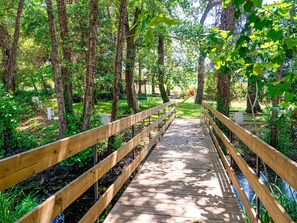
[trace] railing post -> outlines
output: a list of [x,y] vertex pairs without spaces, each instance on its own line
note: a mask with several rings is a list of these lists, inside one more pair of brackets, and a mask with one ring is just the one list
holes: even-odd
[[[132,140],[134,138],[135,134],[135,125],[133,125],[131,126]],[[135,158],[135,146],[133,149],[133,161]]]
[[[150,126],[151,122],[151,116],[147,117],[149,118],[149,122],[148,126]],[[149,133],[149,143],[151,139],[151,130]]]
[[[158,121],[160,117],[160,109],[158,112]],[[160,129],[160,124],[158,124],[158,129]]]
[[[95,144],[93,148],[94,157],[93,161],[94,167],[98,162],[98,157],[97,144]],[[99,196],[98,195],[98,182],[97,180],[93,187],[94,191],[94,202],[96,202],[97,201]],[[96,223],[99,223],[99,219],[98,220],[97,218]]]

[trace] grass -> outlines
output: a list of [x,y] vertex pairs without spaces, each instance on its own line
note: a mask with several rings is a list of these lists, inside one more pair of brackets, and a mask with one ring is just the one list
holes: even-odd
[[[193,97],[192,97],[187,100],[177,105],[177,118],[201,118],[202,116],[201,109],[201,105],[194,104]],[[157,106],[163,103],[161,98],[155,97],[150,97],[146,100],[140,100],[140,108],[142,111],[147,109],[153,107]],[[110,114],[111,112],[111,106],[112,102],[110,101],[99,101],[95,106],[95,112],[99,114]],[[119,103],[119,115],[123,115],[127,114],[129,110],[128,105],[126,100],[120,100]],[[53,107],[56,115],[58,114],[58,111],[57,104],[56,100],[53,100],[49,101],[45,101],[44,104],[49,107]],[[74,103],[73,106],[74,110],[81,113],[83,109],[83,103]],[[178,99],[174,101],[178,102],[176,103],[184,101],[182,99]]]
[[202,118],[202,114],[201,110],[202,106],[194,103],[193,98],[192,96],[191,98],[190,98],[184,102],[179,104],[177,104],[177,118]]

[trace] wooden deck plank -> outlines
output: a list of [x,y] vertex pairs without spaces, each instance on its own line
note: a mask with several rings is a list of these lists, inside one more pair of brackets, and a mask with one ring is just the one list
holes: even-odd
[[172,222],[182,223],[207,222],[245,222],[243,215],[240,209],[226,173],[216,152],[205,126],[201,124],[198,120],[182,119],[176,119],[148,158],[140,171],[127,188],[117,203],[106,218],[105,222],[112,223],[133,222],[131,223]]

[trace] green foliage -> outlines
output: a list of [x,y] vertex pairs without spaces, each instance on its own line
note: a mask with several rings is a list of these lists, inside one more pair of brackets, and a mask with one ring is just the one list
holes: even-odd
[[122,147],[124,145],[124,141],[123,143],[121,136],[118,134],[116,134],[113,141],[112,146],[112,151],[115,151]]
[[26,195],[23,191],[16,187],[14,187],[4,192],[0,192],[0,222],[7,223],[13,223],[18,219],[27,213],[31,210],[38,205],[37,201],[33,194]]
[[[289,215],[295,223],[297,220],[297,193],[292,188],[285,185],[284,181],[280,180],[276,180],[278,179],[276,178],[275,182],[270,184],[270,190],[272,194]],[[260,207],[260,218],[261,222],[273,223],[274,222],[270,216],[268,212],[262,204]],[[253,201],[255,198],[254,196]]]

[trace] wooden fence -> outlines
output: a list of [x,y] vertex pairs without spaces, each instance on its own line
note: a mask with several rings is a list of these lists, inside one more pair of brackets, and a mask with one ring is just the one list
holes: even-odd
[[248,217],[251,222],[260,222],[258,217],[259,212],[254,210],[239,182],[227,158],[223,152],[213,132],[213,130],[223,143],[241,171],[244,175],[253,189],[257,196],[271,216],[274,222],[280,222],[284,223],[288,222],[293,223],[293,221],[283,208],[278,202],[267,187],[259,177],[259,176],[246,162],[238,152],[237,152],[232,143],[228,138],[219,128],[216,124],[215,119],[219,121],[223,124],[235,135],[280,177],[288,183],[293,189],[297,190],[297,163],[293,161],[248,131],[232,121],[227,117],[220,113],[203,101],[203,110],[204,117],[210,131],[211,136],[229,176],[235,188],[239,195]]
[[[96,202],[93,206],[79,222],[94,222],[100,215],[121,188],[126,181],[136,169],[149,152],[152,147],[157,143],[161,136],[176,116],[174,102],[169,102],[161,105],[113,122],[108,124],[52,143],[2,160],[0,162],[0,190],[4,190],[56,164],[80,152],[117,133],[129,127],[133,130],[135,124],[147,118],[150,120],[151,115],[158,113],[158,119],[148,125],[144,130],[134,137],[123,146],[87,171],[85,173],[57,192],[20,219],[16,222],[22,222],[35,223],[33,222],[44,223],[49,222],[65,209],[93,185],[130,152],[146,137],[158,126],[165,120],[165,123],[159,131],[149,142],[145,147],[117,179]],[[164,110],[164,114],[160,115],[160,110]],[[165,110],[169,107],[169,110]]]

